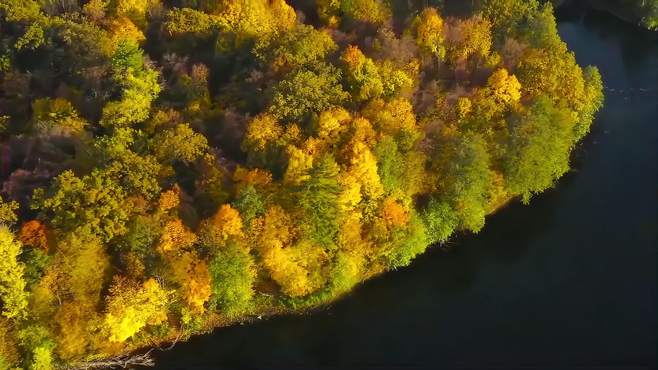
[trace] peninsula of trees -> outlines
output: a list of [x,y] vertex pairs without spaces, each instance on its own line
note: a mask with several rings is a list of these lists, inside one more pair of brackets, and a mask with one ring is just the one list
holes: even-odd
[[44,369],[99,366],[106,359],[180,339],[252,317],[304,309],[330,302],[367,278],[406,265],[429,246],[442,243],[456,232],[479,232],[487,214],[514,197],[527,203],[569,170],[570,153],[587,132],[603,100],[601,77],[595,67],[581,68],[558,35],[551,2],[521,0],[446,1],[328,0],[0,0],[0,305],[0,369]]

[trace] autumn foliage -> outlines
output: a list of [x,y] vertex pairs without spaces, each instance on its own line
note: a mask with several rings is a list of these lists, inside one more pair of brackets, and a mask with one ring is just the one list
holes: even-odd
[[252,316],[307,308],[327,303],[373,275],[405,266],[432,244],[445,242],[457,231],[479,232],[488,213],[515,197],[527,203],[569,170],[570,153],[587,132],[603,100],[601,78],[595,67],[582,68],[558,36],[550,2],[511,0],[475,1],[469,17],[447,13],[449,7],[426,7],[419,1],[343,0],[295,2],[276,0],[163,1],[158,0],[72,1],[0,0],[0,138],[3,150],[0,209],[0,368],[50,369],[84,364],[203,332]]

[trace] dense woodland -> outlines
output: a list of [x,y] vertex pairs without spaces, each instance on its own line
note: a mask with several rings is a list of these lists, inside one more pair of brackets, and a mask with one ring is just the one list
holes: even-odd
[[221,326],[259,316],[309,308],[331,301],[368,277],[405,266],[429,246],[444,243],[456,232],[479,232],[487,215],[514,197],[527,203],[569,170],[570,153],[587,132],[603,99],[601,77],[595,67],[581,68],[558,35],[551,3],[523,0],[482,0],[451,6],[440,1],[332,0],[0,0],[0,136],[1,140],[0,267],[0,369],[49,369],[61,366],[85,367],[107,358],[185,338]]

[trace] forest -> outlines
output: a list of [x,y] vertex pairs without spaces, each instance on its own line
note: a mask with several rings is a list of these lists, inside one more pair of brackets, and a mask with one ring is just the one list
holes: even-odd
[[551,3],[534,0],[485,0],[469,2],[366,0],[0,0],[0,311],[0,369],[100,368],[111,359],[266,315],[306,310],[333,301],[370,277],[406,266],[429,247],[442,245],[456,233],[479,232],[486,216],[514,198],[526,204],[569,171],[571,153],[588,131],[603,100],[603,82],[596,67],[581,67],[558,34]]

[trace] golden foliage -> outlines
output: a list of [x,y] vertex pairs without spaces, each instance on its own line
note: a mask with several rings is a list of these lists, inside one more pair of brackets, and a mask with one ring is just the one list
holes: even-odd
[[155,279],[149,279],[141,285],[124,277],[116,277],[110,289],[110,295],[107,300],[107,312],[104,319],[105,326],[109,334],[109,341],[114,342],[124,342],[148,325],[157,325],[167,320],[167,307],[170,301],[171,291],[165,290]]
[[183,223],[179,218],[174,218],[166,222],[163,228],[163,232],[156,247],[164,253],[189,248],[196,242],[197,236],[187,227]]
[[170,210],[178,208],[180,204],[180,189],[178,186],[174,186],[172,189],[162,192],[158,200],[158,211],[162,212],[166,212]]
[[510,75],[506,69],[502,68],[495,71],[488,79],[487,86],[491,91],[495,99],[502,104],[509,105],[518,102],[521,97],[521,85],[514,75]]
[[239,166],[238,166],[235,171],[233,175],[233,179],[237,184],[239,189],[250,185],[256,187],[265,187],[272,183],[272,175],[267,171],[259,168],[249,169]]
[[390,228],[397,227],[401,227],[405,225],[409,222],[410,217],[408,209],[403,206],[394,199],[388,196],[382,203],[381,215],[386,224]]
[[434,55],[440,59],[444,58],[446,52],[444,42],[445,37],[444,32],[444,22],[437,9],[431,7],[423,10],[414,22],[413,26],[415,31],[415,40],[417,44],[421,49]]
[[16,240],[12,232],[5,225],[0,225],[0,301],[3,307],[2,314],[6,317],[12,319],[22,319],[26,316],[28,303],[27,299],[28,295],[25,290],[26,284],[24,277],[25,266],[18,258],[21,252],[22,246],[20,241]]
[[268,145],[277,141],[283,134],[283,129],[274,116],[269,114],[263,114],[256,117],[249,123],[242,146],[244,150],[260,152],[265,151]]
[[186,251],[181,254],[168,258],[176,282],[180,283],[181,289],[181,293],[187,306],[195,313],[203,313],[205,309],[204,305],[209,299],[212,293],[211,280],[207,263],[203,260],[194,252]]
[[201,238],[207,245],[216,247],[225,245],[229,238],[240,238],[244,236],[242,229],[243,225],[239,211],[235,209],[228,204],[223,204],[211,218],[203,221],[200,228]]

